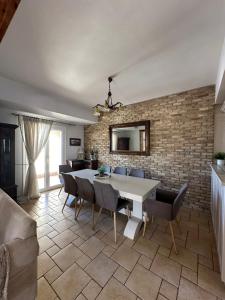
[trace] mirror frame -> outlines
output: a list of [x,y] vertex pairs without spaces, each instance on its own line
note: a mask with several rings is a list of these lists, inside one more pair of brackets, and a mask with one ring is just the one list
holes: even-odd
[[[110,154],[115,154],[132,155],[136,155],[149,156],[150,154],[150,122],[149,120],[146,120],[142,121],[134,122],[118,124],[110,125],[109,128],[110,149]],[[112,134],[113,128],[121,128],[128,127],[132,127],[134,126],[145,126],[146,134],[146,150],[144,151],[133,151],[115,150],[113,152],[112,147]]]

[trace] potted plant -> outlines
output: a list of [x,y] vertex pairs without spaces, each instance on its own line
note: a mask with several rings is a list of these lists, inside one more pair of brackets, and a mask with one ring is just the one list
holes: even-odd
[[103,177],[106,171],[106,170],[105,166],[101,166],[98,170],[100,178],[101,177]]
[[217,165],[220,166],[224,166],[225,154],[224,152],[219,152],[214,155],[214,159],[216,159]]

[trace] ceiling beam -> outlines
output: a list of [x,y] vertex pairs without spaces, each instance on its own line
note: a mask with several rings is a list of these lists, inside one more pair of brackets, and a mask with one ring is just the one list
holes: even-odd
[[4,36],[9,25],[18,6],[21,0],[0,0],[0,43]]

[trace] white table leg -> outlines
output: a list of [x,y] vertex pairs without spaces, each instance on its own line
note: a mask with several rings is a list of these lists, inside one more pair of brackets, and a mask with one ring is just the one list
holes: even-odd
[[136,238],[140,230],[141,224],[142,226],[143,216],[142,202],[133,201],[133,209],[132,216],[128,221],[124,231],[124,236],[125,236],[133,240]]

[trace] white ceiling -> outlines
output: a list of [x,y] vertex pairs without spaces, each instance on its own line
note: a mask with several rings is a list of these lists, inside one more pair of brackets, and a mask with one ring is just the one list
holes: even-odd
[[0,46],[0,74],[5,77],[22,82],[80,103],[90,107],[104,100],[107,90],[107,77],[116,74],[112,87],[114,101],[120,100],[125,104],[136,102],[197,87],[215,83],[219,58],[225,32],[225,0],[219,0],[75,0],[22,0],[10,26]]

